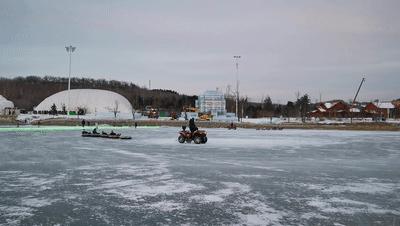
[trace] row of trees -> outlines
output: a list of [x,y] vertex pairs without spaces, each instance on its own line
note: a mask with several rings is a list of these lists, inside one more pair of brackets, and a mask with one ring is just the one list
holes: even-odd
[[[109,90],[120,94],[128,99],[135,109],[143,109],[147,106],[152,106],[171,111],[180,112],[185,107],[194,106],[197,96],[182,95],[172,90],[155,89],[151,90],[137,86],[136,84],[113,80],[82,78],[73,77],[71,80],[71,86],[73,89],[84,88]],[[0,94],[13,102],[19,109],[31,110],[47,97],[53,94],[66,89],[68,82],[68,78],[49,76],[42,77],[34,76],[28,76],[26,77],[4,78],[0,77]],[[301,117],[304,119],[306,114],[311,108],[309,96],[306,94],[302,95],[298,94],[295,101],[289,101],[286,105],[280,104],[274,104],[269,96],[265,98],[259,103],[249,101],[247,97],[241,98],[239,102],[239,116],[260,117],[277,117],[281,116],[288,117]],[[226,100],[228,112],[235,112],[235,99],[228,96]],[[65,113],[65,109],[50,109],[53,113],[61,111]]]
[[[45,112],[53,115],[59,115],[57,114],[67,115],[66,107],[64,104],[61,108],[61,110],[57,108],[56,104],[53,103],[53,104],[48,112]],[[86,109],[84,108],[78,108],[75,114],[80,115],[85,115],[86,113]],[[116,107],[116,110],[112,111],[112,110],[110,111],[114,112],[114,116],[116,117],[116,115],[118,112],[118,104]]]
[[[252,118],[269,117],[281,117],[279,116],[288,117],[301,117],[304,122],[307,112],[309,112],[314,106],[310,103],[310,99],[308,93],[303,95],[298,95],[296,101],[288,101],[286,105],[282,104],[274,104],[269,96],[268,96],[261,101],[261,103],[249,102],[247,97],[241,98],[239,102],[239,116],[243,117],[247,116]],[[231,112],[235,112],[235,100],[232,98],[228,98],[226,102],[227,102],[227,110]]]
[[[174,111],[181,110],[183,106],[193,106],[197,97],[193,96],[183,95],[171,90],[163,90],[159,89],[151,90],[144,88],[142,88],[132,83],[123,82],[114,80],[83,78],[72,77],[71,80],[71,87],[74,89],[81,89],[85,88],[110,90],[120,94],[129,100],[135,109],[142,109],[146,106],[156,106],[163,109]],[[12,101],[19,109],[31,110],[47,97],[53,94],[67,89],[68,78],[49,76],[42,77],[34,76],[25,77],[5,78],[0,77],[0,94]]]

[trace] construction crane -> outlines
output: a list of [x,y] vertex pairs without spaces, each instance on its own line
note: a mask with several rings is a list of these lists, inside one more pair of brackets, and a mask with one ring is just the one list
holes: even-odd
[[362,86],[365,81],[365,78],[362,78],[361,82],[356,93],[351,105],[350,110],[350,116],[351,120],[350,123],[352,123],[353,119],[353,110],[356,99]]

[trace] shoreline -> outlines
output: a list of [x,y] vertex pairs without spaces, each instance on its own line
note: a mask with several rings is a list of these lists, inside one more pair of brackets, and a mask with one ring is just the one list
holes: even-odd
[[[332,124],[302,123],[303,124],[295,123],[269,124],[241,123],[235,123],[236,128],[261,129],[271,129],[278,128],[289,129],[334,130],[343,130],[366,131],[400,131],[400,124],[396,124],[377,122],[364,122],[362,123],[355,123],[351,124],[347,123],[339,124],[340,123]],[[166,120],[86,120],[86,126],[93,126],[97,123],[99,125],[124,126],[134,126],[136,121],[138,126],[160,126],[181,127],[188,124],[188,121]],[[32,125],[36,125],[51,126],[81,126],[81,119],[47,119],[33,122]],[[198,121],[195,124],[200,128],[227,128],[231,124],[228,122]],[[5,121],[0,121],[0,125],[18,125],[16,121],[10,120]]]

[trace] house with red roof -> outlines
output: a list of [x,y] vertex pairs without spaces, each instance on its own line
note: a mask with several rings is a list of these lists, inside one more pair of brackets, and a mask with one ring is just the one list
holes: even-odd
[[365,118],[366,117],[371,117],[376,118],[374,117],[390,118],[394,118],[395,116],[395,105],[391,102],[371,102],[367,104],[363,110]]
[[341,118],[350,117],[350,108],[344,101],[340,100],[335,100],[337,101],[333,101],[322,103],[317,104],[315,110],[312,111],[308,113],[309,118],[310,117],[325,118]]

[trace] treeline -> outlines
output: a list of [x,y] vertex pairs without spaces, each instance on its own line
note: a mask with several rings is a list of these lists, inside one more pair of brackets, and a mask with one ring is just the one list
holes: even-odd
[[[314,108],[314,105],[310,103],[310,99],[307,93],[303,95],[298,95],[295,101],[288,101],[286,105],[284,104],[274,104],[269,96],[263,99],[261,103],[249,102],[247,97],[240,99],[239,104],[239,116],[244,117],[248,116],[250,118],[273,117],[299,117],[305,120],[307,112],[308,112]],[[230,112],[235,112],[235,100],[232,98],[227,98],[227,110]]]
[[[146,106],[150,106],[169,111],[181,112],[184,107],[194,107],[197,96],[191,96],[180,94],[173,90],[157,89],[150,90],[145,88],[140,87],[135,84],[121,81],[100,79],[82,78],[73,77],[71,80],[71,89],[98,89],[109,90],[120,94],[129,100],[133,107],[138,110],[143,110]],[[20,109],[31,110],[43,100],[49,96],[56,93],[67,89],[68,85],[68,78],[63,77],[47,76],[43,77],[35,76],[8,78],[0,77],[0,94],[6,98],[14,102],[14,105]],[[239,102],[239,117],[247,117],[254,118],[265,117],[300,117],[305,118],[306,113],[312,108],[308,94],[302,96],[298,95],[297,99],[293,101],[288,101],[286,105],[282,104],[274,104],[270,97],[266,97],[259,103],[249,101],[247,97],[241,98]],[[236,112],[236,107],[235,100],[231,97],[226,97],[226,107],[228,112]]]
[[[171,111],[181,111],[184,106],[194,106],[197,96],[193,96],[183,95],[171,90],[156,89],[152,90],[140,87],[135,84],[121,81],[100,79],[82,78],[73,77],[71,80],[71,89],[100,89],[113,91],[120,94],[129,100],[132,105],[135,109],[142,109],[146,106],[152,106]],[[68,85],[68,78],[51,76],[40,77],[38,76],[29,76],[23,77],[8,78],[0,77],[0,94],[6,98],[14,102],[14,105],[20,109],[31,110],[47,97],[56,93],[67,89]]]

